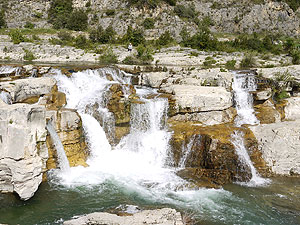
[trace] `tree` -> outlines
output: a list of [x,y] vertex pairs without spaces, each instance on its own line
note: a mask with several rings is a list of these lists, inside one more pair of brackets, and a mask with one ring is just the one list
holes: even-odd
[[5,28],[6,27],[5,14],[4,10],[3,10],[1,11],[0,12],[0,28]]
[[61,28],[66,28],[68,20],[69,17],[73,10],[72,1],[73,0],[52,0],[50,4],[50,7],[48,11],[48,16],[49,22],[53,24],[54,28],[58,29]]

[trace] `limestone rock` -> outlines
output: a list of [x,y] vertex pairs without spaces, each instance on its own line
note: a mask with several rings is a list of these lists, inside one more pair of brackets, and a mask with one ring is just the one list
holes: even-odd
[[285,117],[286,120],[295,120],[300,119],[300,97],[291,97],[286,99],[286,105],[284,109]]
[[280,122],[281,120],[281,116],[279,112],[277,110],[275,106],[272,102],[268,100],[262,104],[254,106],[256,114],[257,119],[259,120],[261,124],[266,124]]
[[47,77],[42,78],[26,79],[22,79],[16,80],[12,82],[4,82],[0,83],[0,89],[4,90],[10,94],[12,98],[13,103],[17,103],[25,101],[30,98],[35,97],[38,99],[41,95],[44,95],[50,93],[54,87],[55,89],[56,83],[55,79]]
[[[87,166],[86,161],[89,154],[85,140],[84,133],[82,126],[82,121],[80,116],[75,110],[67,109],[63,109],[56,111],[51,110],[46,112],[46,118],[51,119],[53,124],[64,147],[65,152],[71,166],[79,166],[77,165]],[[47,144],[49,152],[49,158],[47,162],[47,169],[56,168],[57,162],[57,157],[56,150],[49,135],[47,135]]]
[[222,87],[207,87],[187,85],[173,85],[172,89],[175,96],[176,104],[178,112],[203,112],[212,111],[223,110],[227,109],[232,106],[232,94]]
[[257,91],[254,95],[254,99],[257,100],[266,100],[270,98],[272,94],[272,92],[271,88],[267,88],[267,89]]
[[267,164],[271,168],[273,173],[281,175],[300,174],[300,154],[299,150],[300,146],[300,123],[299,119],[294,121],[290,121],[268,124],[263,124],[256,126],[251,126],[250,129],[252,130],[258,141],[259,149],[262,153],[262,155]]
[[232,122],[236,114],[236,110],[234,108],[230,108],[223,111],[214,111],[206,112],[192,113],[178,114],[174,116],[169,119],[171,121],[186,121],[184,122],[191,121],[198,122],[204,125],[210,126],[213,125],[228,123]]
[[8,105],[4,106],[2,103],[0,110],[0,172],[1,176],[0,181],[0,191],[7,192],[16,192],[20,197],[22,199],[26,200],[32,197],[42,180],[42,175],[46,167],[46,161],[48,157],[48,153],[45,144],[47,133],[45,127],[46,123],[45,112],[45,107],[37,105],[18,104]]
[[131,216],[119,216],[112,214],[100,212],[92,213],[82,217],[75,219],[70,220],[63,223],[65,225],[78,225],[95,224],[118,225],[146,225],[144,224],[153,225],[183,225],[183,221],[182,221],[180,213],[174,209],[166,208],[161,209],[153,210],[146,210],[136,213]]

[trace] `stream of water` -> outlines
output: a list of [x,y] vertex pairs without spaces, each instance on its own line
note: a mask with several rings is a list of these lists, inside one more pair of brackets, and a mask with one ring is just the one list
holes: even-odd
[[[108,69],[104,70],[89,70],[75,73],[70,77],[61,74],[59,70],[54,71],[59,90],[66,93],[68,103],[67,107],[76,109],[81,114],[84,129],[91,154],[87,162],[90,167],[72,167],[67,170],[53,170],[49,172],[49,183],[43,183],[33,198],[25,202],[18,200],[15,196],[0,194],[0,222],[12,224],[58,224],[77,215],[99,211],[106,211],[113,212],[117,210],[122,211],[133,212],[143,209],[166,207],[172,207],[195,219],[195,224],[300,224],[300,179],[286,178],[274,179],[270,185],[266,186],[251,187],[234,184],[226,186],[222,189],[191,189],[186,181],[176,175],[176,168],[168,167],[169,140],[171,135],[166,126],[166,120],[168,103],[167,99],[157,98],[152,100],[144,99],[142,94],[152,92],[146,88],[138,91],[144,104],[132,104],[131,112],[131,127],[130,134],[124,137],[116,147],[110,145],[103,127],[94,117],[90,108],[97,103],[97,110],[109,118],[111,116],[105,106],[108,88],[115,83],[125,84],[129,83],[129,77],[119,71]],[[107,72],[117,77],[112,81],[106,79]],[[180,166],[184,167],[184,158]],[[126,94],[126,84],[123,90]],[[189,154],[188,148],[185,154]]]

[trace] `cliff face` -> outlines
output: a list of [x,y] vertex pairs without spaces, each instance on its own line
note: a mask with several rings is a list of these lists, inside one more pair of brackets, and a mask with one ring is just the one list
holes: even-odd
[[[125,33],[128,25],[144,29],[145,34],[149,39],[158,37],[168,29],[174,37],[180,38],[179,32],[185,27],[189,32],[194,33],[198,30],[195,22],[200,21],[205,17],[209,17],[212,21],[212,30],[216,32],[221,32],[232,33],[230,32],[246,33],[270,31],[275,33],[279,33],[296,36],[300,34],[300,16],[299,18],[300,10],[293,10],[285,3],[266,0],[264,1],[255,1],[260,3],[256,4],[251,1],[247,1],[241,0],[237,1],[227,0],[223,1],[219,0],[213,1],[202,0],[184,1],[177,1],[177,6],[170,6],[163,2],[158,4],[156,8],[128,6],[127,1],[121,0],[89,0],[73,0],[73,7],[87,10],[89,18],[89,25],[94,26],[101,25],[105,28],[111,24],[116,32],[120,35]],[[47,11],[50,5],[51,0],[30,0],[22,1],[12,0],[10,1],[2,1],[2,8],[5,4],[6,19],[8,27],[23,27],[26,22],[31,22],[37,27],[52,27],[47,21]],[[187,9],[191,9],[193,13],[192,18],[184,18],[184,15],[178,16],[181,13],[175,13],[174,9],[179,6],[183,6]],[[153,18],[155,23],[153,29],[145,29],[142,24],[145,18]]]

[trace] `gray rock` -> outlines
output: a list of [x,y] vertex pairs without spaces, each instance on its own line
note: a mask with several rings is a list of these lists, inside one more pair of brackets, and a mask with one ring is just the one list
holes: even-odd
[[153,225],[157,224],[162,225],[183,225],[183,221],[182,221],[180,213],[174,209],[166,208],[161,209],[153,210],[147,210],[134,214],[131,216],[118,216],[113,214],[98,212],[89,214],[85,216],[80,217],[77,219],[70,220],[63,223],[65,225],[80,225],[95,224],[118,225],[149,225]]
[[26,200],[32,197],[42,181],[42,174],[46,167],[46,161],[48,157],[48,150],[45,144],[47,132],[45,128],[46,123],[45,114],[45,109],[43,106],[22,104],[4,105],[1,102],[0,115],[0,174],[3,175],[0,179],[0,191],[5,192],[15,192],[19,195],[21,199]]
[[250,126],[250,128],[258,140],[259,148],[265,161],[266,161],[267,165],[271,167],[273,173],[280,175],[300,174],[300,140],[299,136],[300,132],[300,119],[295,121],[289,121],[270,124],[263,124],[256,126]]
[[39,96],[51,93],[52,89],[56,86],[56,82],[54,78],[45,77],[41,77],[43,78],[25,79],[16,80],[12,82],[1,82],[0,85],[0,90],[2,89],[9,93],[12,98],[13,103],[16,103],[21,102],[31,97]]
[[291,97],[286,99],[287,103],[284,109],[285,117],[286,120],[295,120],[300,119],[300,97]]
[[173,85],[172,87],[175,98],[177,110],[179,112],[203,112],[212,111],[223,110],[227,109],[232,106],[232,94],[222,87],[208,87],[188,85]]

